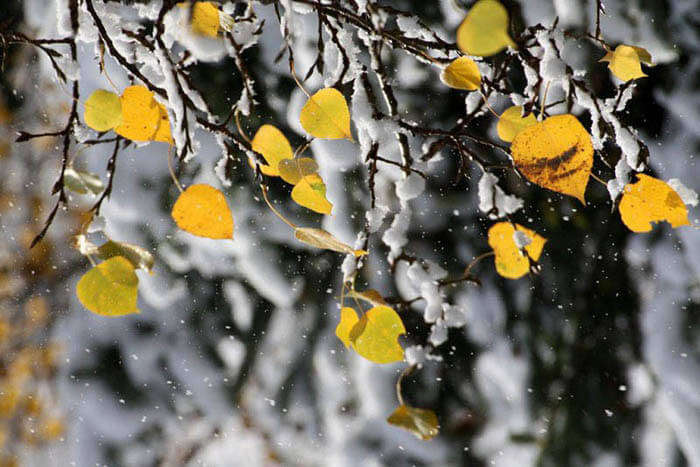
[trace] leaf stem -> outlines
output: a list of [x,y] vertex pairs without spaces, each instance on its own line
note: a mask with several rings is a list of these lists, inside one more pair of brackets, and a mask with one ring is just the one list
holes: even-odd
[[396,383],[396,393],[399,404],[401,406],[405,405],[404,400],[402,396],[401,386],[404,378],[410,374],[416,367],[415,363],[405,368],[400,375]]
[[168,158],[167,156],[168,163],[168,167],[170,175],[174,183],[181,193],[184,191],[175,174],[172,164],[172,145],[169,145],[168,150]]
[[285,218],[282,214],[277,211],[270,201],[267,194],[267,186],[260,184],[264,200],[273,213],[279,218],[286,224],[293,229],[296,230],[297,226],[293,223]]

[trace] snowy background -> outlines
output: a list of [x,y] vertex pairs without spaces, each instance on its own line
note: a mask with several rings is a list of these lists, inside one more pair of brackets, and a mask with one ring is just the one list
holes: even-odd
[[[631,234],[621,223],[603,186],[589,187],[589,204],[583,208],[569,199],[517,181],[505,183],[525,201],[520,220],[548,238],[540,276],[511,282],[497,277],[489,260],[476,267],[483,286],[461,284],[440,297],[458,316],[435,318],[424,300],[403,314],[409,334],[404,346],[434,344],[433,356],[405,384],[407,401],[438,413],[442,433],[431,442],[420,441],[384,421],[397,404],[393,385],[405,364],[375,365],[345,350],[333,333],[339,317],[338,294],[346,265],[338,254],[305,249],[265,207],[245,162],[238,162],[228,187],[220,176],[221,145],[211,134],[197,129],[195,153],[181,176],[186,183],[205,182],[225,189],[236,223],[234,242],[199,239],[177,230],[168,213],[176,194],[168,175],[165,144],[133,145],[119,155],[113,196],[102,208],[110,237],[148,247],[157,257],[154,275],[139,272],[140,315],[108,320],[85,311],[74,296],[75,283],[89,266],[64,238],[77,224],[64,214],[49,235],[58,276],[34,284],[35,291],[51,300],[54,319],[44,338],[61,343],[62,351],[54,382],[57,406],[67,421],[62,439],[40,448],[16,447],[22,465],[198,465],[213,466],[322,465],[326,466],[495,465],[700,466],[700,233],[691,226],[672,231],[666,224],[649,234]],[[424,190],[419,176],[405,181],[397,167],[382,165],[377,188],[393,213],[374,212],[369,264],[363,270],[362,282],[388,296],[436,298],[423,284],[457,273],[487,248],[485,233],[492,221],[479,210],[479,169],[455,184],[456,162],[447,150],[422,168],[429,175]],[[661,179],[680,178],[687,187],[700,191],[699,1],[609,0],[601,25],[605,39],[647,47],[657,65],[635,86],[626,117],[649,147],[651,169]],[[349,100],[359,143],[315,141],[311,148],[334,205],[334,215],[321,218],[287,202],[282,208],[294,219],[321,226],[352,245],[367,212],[366,168],[360,158],[369,134],[382,140],[384,158],[399,159],[393,126],[373,127],[362,90],[349,80],[341,90]],[[253,4],[264,27],[246,57],[258,81],[261,105],[249,116],[249,129],[273,122],[296,144],[302,141],[298,117],[305,95],[292,83],[285,60],[273,62],[283,43],[273,5]],[[16,116],[3,132],[60,127],[70,104],[69,86],[59,83],[47,59],[24,46],[7,65],[1,87]],[[389,72],[407,118],[435,127],[450,127],[464,111],[465,96],[440,84],[439,70],[400,52],[390,55]],[[241,79],[223,46],[176,34],[170,39],[201,54],[191,73],[214,112],[224,117],[241,96]],[[3,191],[47,199],[61,161],[58,147],[23,144],[0,161]],[[504,1],[525,25],[554,23],[571,31],[592,31],[595,2],[574,0]],[[7,10],[22,17],[16,27],[32,37],[58,37],[64,33],[67,1],[24,0]],[[82,14],[78,68],[65,65],[80,82],[81,97],[110,85],[98,69],[94,24]],[[383,2],[414,14],[449,41],[466,13],[451,0],[436,2]],[[593,43],[568,41],[563,59],[586,72],[595,90],[610,98],[614,85]],[[306,71],[315,59],[317,18],[301,9],[284,19],[294,22],[296,69]],[[125,26],[158,10],[159,4],[129,6],[95,1],[110,27]],[[17,246],[14,239],[26,219],[17,211],[1,212],[0,226],[10,258]],[[80,148],[81,167],[103,175],[111,145]],[[396,249],[426,260],[416,267],[400,262],[393,275],[388,263]],[[119,89],[129,85],[128,75],[107,55],[106,71]],[[311,90],[333,83],[334,68],[328,64],[326,76],[314,74],[305,84]],[[484,116],[476,131],[495,136],[495,119]],[[362,47],[361,39],[349,33],[348,50]],[[287,197],[282,184],[270,188],[275,199]],[[90,202],[77,197],[71,201],[84,210]],[[419,155],[422,141],[410,139],[412,149]],[[507,100],[497,97],[491,104],[505,109]],[[436,333],[442,319],[454,325]],[[410,358],[420,359],[421,347],[414,347]],[[37,214],[41,223],[52,205]]]

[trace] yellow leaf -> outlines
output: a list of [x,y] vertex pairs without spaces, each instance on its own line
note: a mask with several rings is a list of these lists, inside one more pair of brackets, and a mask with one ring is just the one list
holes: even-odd
[[466,17],[457,30],[457,45],[466,54],[485,57],[494,55],[509,46],[516,49],[516,45],[510,37],[508,32],[509,26],[508,12],[502,4],[496,0],[480,0],[471,8]]
[[223,193],[210,185],[202,184],[197,184],[188,187],[178,198],[172,210],[172,216],[179,228],[197,236],[215,239],[231,239],[233,236],[234,220]]
[[263,174],[270,176],[279,176],[278,167],[279,162],[285,159],[291,159],[294,155],[290,144],[282,132],[273,125],[265,124],[259,128],[254,137],[251,145],[253,150],[261,154],[267,163],[267,165],[261,164],[260,167]]
[[306,176],[296,184],[292,191],[291,195],[292,199],[300,205],[305,207],[313,211],[323,214],[330,214],[332,209],[332,204],[326,198],[326,187],[321,177],[317,174],[314,174]]
[[497,126],[497,132],[500,139],[507,142],[512,142],[516,135],[522,130],[537,123],[537,120],[532,112],[525,117],[522,117],[523,108],[520,106],[512,106],[504,111],[500,117]]
[[295,230],[295,237],[300,241],[306,244],[319,248],[346,254],[352,254],[355,256],[362,256],[367,254],[367,252],[363,250],[355,250],[348,245],[340,241],[327,231],[321,229],[311,228],[303,228],[297,227]]
[[347,293],[348,297],[360,299],[365,301],[369,303],[374,306],[388,305],[379,292],[373,289],[367,289],[363,291],[359,291],[351,290]]
[[118,134],[128,139],[135,141],[148,141],[152,139],[158,127],[160,119],[160,111],[159,106],[153,97],[153,93],[144,86],[136,85],[126,88],[121,96],[122,122],[113,130]]
[[637,174],[638,181],[625,187],[619,206],[619,210],[623,223],[633,232],[648,232],[652,230],[652,222],[657,223],[663,221],[670,223],[673,228],[689,224],[687,208],[676,191],[663,181],[643,174]]
[[[534,261],[538,261],[544,245],[547,240],[533,231],[517,224],[513,228],[513,224],[509,222],[500,222],[495,224],[489,229],[488,236],[488,242],[495,254],[495,264],[498,274],[509,279],[517,279],[528,273],[530,264],[528,257]],[[519,249],[514,239],[515,228],[523,233],[529,238],[530,242],[525,248],[526,255]]]
[[[219,10],[213,2],[196,2],[192,8],[191,27],[192,31],[197,34],[210,37],[216,37],[220,27]],[[177,6],[189,9],[191,7],[189,2],[180,2]]]
[[366,312],[353,327],[350,333],[350,339],[356,352],[365,358],[376,363],[389,363],[401,361],[405,355],[398,341],[399,336],[406,333],[403,323],[396,311],[386,306],[375,306]]
[[116,94],[106,90],[98,89],[89,96],[85,103],[84,119],[87,126],[97,131],[102,132],[108,131],[117,126],[122,122],[122,106],[120,97]]
[[443,83],[452,88],[473,91],[479,89],[481,82],[481,75],[478,66],[474,61],[467,57],[459,57],[447,66],[442,72],[440,77]]
[[436,436],[439,432],[439,426],[436,414],[431,410],[417,408],[404,405],[400,405],[387,419],[387,422],[395,426],[402,428],[411,432],[418,438],[422,440],[429,440]]
[[550,117],[543,121],[530,126],[517,133],[511,145],[511,154],[516,167],[532,182],[548,189],[575,197],[585,204],[585,192],[593,161],[593,149],[591,137],[575,116],[567,114]]
[[348,106],[345,98],[339,91],[333,88],[325,88],[320,90],[310,97],[302,109],[300,116],[300,122],[302,126],[308,133],[317,138],[328,139],[352,139],[350,127],[350,115]]
[[342,341],[346,348],[353,346],[350,340],[350,333],[355,324],[359,321],[356,311],[352,308],[348,307],[343,307],[341,310],[341,316],[340,321],[336,328],[335,333],[338,338]]
[[167,143],[173,145],[173,140],[171,135],[171,131],[168,113],[164,105],[157,103],[159,110],[159,118],[157,128],[152,138],[154,141]]
[[111,317],[121,316],[138,312],[137,304],[138,280],[131,262],[124,257],[119,256],[108,259],[99,264],[83,275],[77,284],[77,297],[84,307],[96,314]]
[[641,70],[641,61],[652,66],[651,56],[647,50],[640,47],[630,46],[622,44],[617,46],[613,52],[608,51],[604,57],[600,59],[600,62],[609,62],[608,66],[611,71],[616,77],[625,82],[635,79],[648,76]]
[[305,176],[314,174],[318,172],[318,165],[314,159],[303,157],[296,159],[285,159],[279,162],[278,166],[278,173],[281,178],[288,183],[295,185]]

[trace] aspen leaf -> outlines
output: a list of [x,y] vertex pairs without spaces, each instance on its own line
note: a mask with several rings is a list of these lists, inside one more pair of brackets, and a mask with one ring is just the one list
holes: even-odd
[[137,304],[138,280],[131,262],[124,257],[118,256],[109,259],[97,265],[82,276],[77,285],[77,297],[84,307],[94,313],[104,316],[113,317],[126,315],[138,312]]
[[199,35],[216,38],[220,27],[219,10],[213,2],[200,1],[191,6],[189,2],[182,2],[177,5],[183,8],[192,8],[191,13],[191,18],[190,27],[193,32]]
[[412,433],[418,438],[422,440],[429,440],[436,436],[439,432],[439,426],[436,414],[431,410],[417,408],[404,405],[400,405],[387,419],[388,423],[406,430]]
[[386,302],[379,292],[373,289],[367,289],[363,291],[359,291],[351,290],[347,293],[349,297],[363,300],[369,303],[374,306],[385,306],[388,304]]
[[585,192],[593,162],[593,149],[591,137],[575,116],[567,114],[550,117],[518,132],[512,141],[511,152],[514,163],[527,179],[538,185],[551,190],[575,197],[585,204]]
[[153,97],[153,93],[144,86],[135,85],[126,88],[121,96],[122,122],[113,130],[118,134],[133,141],[148,141],[152,139],[158,127],[160,119],[160,111],[159,106]]
[[479,0],[470,10],[457,31],[457,45],[466,54],[486,57],[496,54],[509,46],[516,49],[516,45],[510,37],[508,32],[509,26],[508,12],[502,4],[496,0]]
[[86,125],[95,130],[101,132],[109,131],[122,123],[122,106],[120,97],[116,94],[106,90],[98,89],[91,94],[85,102],[84,118]]
[[317,138],[326,139],[352,139],[350,127],[350,115],[348,106],[345,97],[337,90],[333,88],[325,88],[320,90],[310,97],[301,110],[300,118],[300,122],[302,126],[308,133]]
[[523,108],[520,106],[512,106],[504,111],[501,115],[497,124],[497,132],[500,139],[507,142],[512,142],[516,135],[522,130],[537,123],[537,120],[532,112],[525,117],[522,117]]
[[153,255],[143,248],[139,246],[123,242],[117,242],[109,240],[97,248],[96,254],[102,259],[107,259],[119,256],[127,259],[132,265],[134,269],[143,269],[150,273],[154,264],[154,259]]
[[104,186],[98,175],[88,172],[78,171],[71,167],[67,167],[64,171],[64,182],[67,188],[72,191],[81,194],[86,194],[90,192],[96,195],[102,192]]
[[[537,234],[533,231],[515,223],[515,229],[510,222],[500,222],[492,225],[488,232],[488,242],[495,254],[494,260],[497,272],[503,277],[510,279],[517,279],[528,273],[530,265],[528,257],[535,261],[539,260],[546,239]],[[516,229],[522,232],[530,239],[530,243],[524,248],[527,256],[519,249],[514,240],[514,234]]]
[[390,363],[403,360],[404,352],[398,341],[399,336],[406,333],[402,320],[392,308],[385,306],[375,306],[366,312],[353,327],[350,333],[350,339],[356,352],[365,358],[376,363]]
[[599,60],[601,62],[609,62],[608,67],[616,77],[625,82],[638,78],[642,78],[648,76],[642,71],[641,62],[651,66],[652,62],[651,56],[647,50],[643,48],[621,44],[617,46],[614,51],[608,51],[604,57]]
[[643,174],[637,174],[638,181],[625,186],[619,206],[619,210],[623,223],[633,232],[648,232],[652,230],[652,222],[657,223],[663,221],[670,223],[672,228],[690,224],[687,208],[676,191],[671,188],[666,182]]
[[259,128],[253,138],[251,145],[253,150],[261,154],[267,163],[267,165],[261,164],[260,168],[263,174],[270,176],[279,176],[278,166],[279,162],[285,159],[292,159],[293,153],[291,146],[289,142],[282,132],[273,125],[265,124]]
[[159,111],[159,118],[157,128],[152,138],[154,141],[167,143],[172,145],[173,143],[168,113],[164,105],[157,103]]
[[314,159],[304,157],[296,159],[285,159],[279,162],[278,167],[279,176],[288,183],[295,185],[306,176],[314,174],[318,172],[318,165]]
[[447,66],[442,72],[440,76],[443,83],[452,88],[473,91],[479,89],[481,82],[481,75],[478,66],[474,61],[467,57],[458,57]]
[[294,187],[291,194],[292,199],[300,205],[318,213],[325,214],[330,214],[332,209],[332,204],[326,198],[326,187],[321,177],[317,174],[313,174],[306,176],[297,183]]
[[354,255],[359,257],[367,254],[367,252],[363,250],[355,250],[348,245],[340,241],[327,231],[315,228],[305,228],[297,227],[295,230],[295,237],[300,241],[308,245],[341,253]]
[[181,193],[172,209],[172,216],[179,228],[197,236],[214,239],[231,239],[233,235],[234,222],[233,217],[223,193],[210,185],[202,184],[197,184],[188,187],[185,191]]
[[350,333],[355,324],[359,321],[356,311],[352,308],[348,307],[343,307],[341,310],[341,315],[339,323],[336,328],[335,331],[336,336],[342,341],[346,348],[350,348],[353,344],[350,340]]

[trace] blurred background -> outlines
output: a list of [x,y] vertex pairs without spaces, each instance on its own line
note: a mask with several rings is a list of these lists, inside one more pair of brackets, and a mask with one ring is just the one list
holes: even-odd
[[[700,236],[696,226],[671,230],[666,223],[647,234],[632,234],[621,222],[604,187],[591,183],[585,208],[571,199],[509,178],[501,184],[526,201],[516,220],[548,238],[539,275],[511,281],[500,278],[486,259],[475,269],[482,286],[465,283],[447,290],[449,300],[466,311],[466,326],[449,331],[448,340],[433,352],[443,360],[429,360],[403,382],[407,403],[437,412],[441,435],[426,443],[384,421],[397,404],[393,385],[405,364],[375,365],[345,350],[336,335],[342,256],[305,248],[266,209],[246,162],[236,161],[226,193],[236,221],[235,241],[223,243],[194,237],[177,230],[168,213],[177,193],[168,175],[166,145],[130,146],[119,155],[112,197],[102,208],[110,237],[144,246],[157,257],[153,275],[139,272],[141,314],[112,320],[89,313],[75,298],[75,283],[91,264],[70,246],[95,197],[72,194],[68,209],[60,211],[47,237],[31,251],[28,243],[40,231],[55,201],[49,194],[60,169],[60,141],[49,137],[16,144],[17,131],[53,131],[64,126],[71,104],[70,84],[59,82],[48,59],[33,46],[0,44],[3,63],[0,87],[0,465],[228,466],[307,465],[341,466],[468,465],[700,466]],[[649,146],[651,170],[661,179],[679,178],[690,188],[700,191],[700,3],[696,0],[608,0],[601,26],[605,39],[646,47],[657,64],[637,84],[625,117]],[[456,277],[475,256],[489,250],[485,234],[492,222],[477,209],[479,171],[454,181],[459,162],[447,149],[428,169],[427,190],[413,202],[406,252],[429,260]],[[315,142],[310,150],[320,165],[335,215],[322,218],[287,201],[281,207],[290,217],[308,225],[321,225],[351,245],[367,210],[366,170],[356,146],[349,142]],[[274,63],[282,40],[272,4],[254,4],[265,23],[258,44],[243,55],[257,82],[259,105],[244,125],[250,133],[265,122],[279,126],[295,146],[303,141],[297,119],[304,97],[289,76],[286,60]],[[406,118],[448,129],[464,111],[464,94],[441,85],[437,71],[402,53],[387,54],[387,67]],[[586,0],[504,0],[516,26],[554,23],[572,32],[592,31],[596,2]],[[5,0],[0,9],[0,29],[43,38],[59,37],[56,24],[65,0]],[[192,79],[222,119],[241,95],[241,79],[231,58],[191,64]],[[381,1],[413,14],[450,41],[471,2]],[[596,62],[603,54],[593,43],[580,39],[567,46],[565,58],[588,72],[586,79],[601,97],[615,95],[608,68]],[[372,239],[370,260],[359,281],[389,297],[411,298],[417,293],[394,282],[382,242]],[[180,180],[222,185],[214,172],[222,150],[212,136],[198,129],[196,157],[185,166]],[[109,85],[99,71],[95,43],[78,42],[79,67],[68,78],[79,76],[81,96]],[[307,70],[316,55],[316,15],[299,15],[298,69]],[[76,165],[105,177],[111,145],[72,145]],[[419,304],[400,311],[409,332],[403,345],[425,344],[430,330]],[[120,89],[130,80],[108,56],[106,70]],[[496,119],[486,116],[475,121],[474,130],[493,138]],[[107,2],[110,10],[136,22],[131,2]],[[273,199],[289,199],[281,182],[270,187]],[[596,170],[605,179],[615,175],[597,159]],[[307,87],[322,87],[323,79],[314,75]]]

